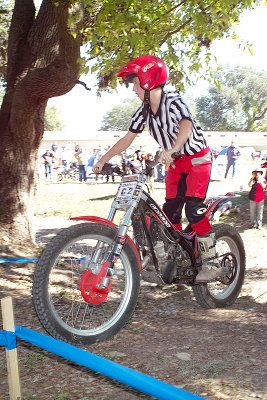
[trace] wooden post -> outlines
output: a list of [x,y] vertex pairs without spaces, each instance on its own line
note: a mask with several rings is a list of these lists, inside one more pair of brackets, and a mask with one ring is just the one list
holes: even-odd
[[[21,400],[20,382],[19,375],[18,365],[17,348],[10,350],[6,350],[7,367],[8,375],[8,380],[10,400]],[[1,303],[3,322],[3,330],[8,331],[15,332],[14,318],[12,301],[12,297],[6,297],[1,299]]]

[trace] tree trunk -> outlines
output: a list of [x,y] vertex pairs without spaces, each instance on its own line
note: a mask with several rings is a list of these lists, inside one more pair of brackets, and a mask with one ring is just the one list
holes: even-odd
[[37,179],[37,171],[38,151],[44,131],[44,113],[47,101],[51,97],[62,95],[70,91],[75,84],[79,74],[79,67],[78,62],[81,39],[78,35],[74,38],[68,28],[68,16],[70,4],[69,0],[60,0],[56,3],[52,0],[44,0],[36,18],[33,0],[17,0],[15,5],[9,37],[7,80],[7,88],[0,112],[0,151],[1,157],[0,174],[0,249],[2,254],[24,255],[33,256],[35,243],[32,231],[33,205]]
[[[2,253],[18,253],[26,255],[28,251],[34,247],[34,240],[32,230],[33,208],[33,202],[35,191],[37,158],[38,150],[37,143],[40,143],[42,136],[37,130],[32,120],[30,124],[25,121],[21,121],[21,116],[13,115],[17,120],[13,122],[11,129],[10,117],[6,124],[1,124],[1,138],[0,151],[2,158],[0,168],[0,194],[1,202],[0,217]],[[45,104],[40,107],[39,119],[44,114]],[[5,106],[11,112],[13,102]],[[31,110],[23,108],[26,114]]]

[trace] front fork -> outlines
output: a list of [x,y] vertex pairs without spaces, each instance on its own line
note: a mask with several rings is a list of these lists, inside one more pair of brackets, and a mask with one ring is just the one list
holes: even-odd
[[[130,206],[126,212],[122,222],[118,229],[118,233],[116,237],[111,251],[107,259],[103,264],[99,264],[98,260],[101,255],[102,250],[104,245],[103,242],[99,241],[98,242],[92,258],[90,261],[90,268],[94,275],[101,275],[100,280],[98,287],[105,290],[108,286],[110,281],[110,277],[113,273],[114,265],[120,256],[122,250],[125,243],[128,229],[134,209],[137,207],[135,203]],[[111,207],[111,209],[107,220],[113,221],[116,211],[116,207]],[[87,269],[89,266],[87,264]],[[105,265],[103,269],[104,263]],[[88,262],[89,265],[89,259]]]

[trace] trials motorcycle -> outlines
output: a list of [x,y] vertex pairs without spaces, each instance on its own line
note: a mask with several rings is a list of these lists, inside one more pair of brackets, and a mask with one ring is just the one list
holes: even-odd
[[[90,344],[110,339],[130,320],[137,303],[141,279],[159,284],[182,284],[191,286],[197,302],[204,308],[226,307],[234,303],[241,289],[245,272],[245,253],[243,241],[234,227],[225,223],[213,224],[216,242],[216,256],[221,269],[220,277],[217,281],[204,284],[196,284],[195,278],[202,264],[195,233],[189,225],[181,232],[174,227],[160,207],[145,190],[146,178],[143,174],[123,175],[107,219],[94,216],[73,217],[72,220],[84,222],[63,229],[51,240],[41,254],[34,273],[33,290],[34,305],[40,321],[48,333],[57,339],[77,344]],[[206,201],[207,215],[211,221],[227,206],[235,194],[230,193],[224,196],[217,196]]]

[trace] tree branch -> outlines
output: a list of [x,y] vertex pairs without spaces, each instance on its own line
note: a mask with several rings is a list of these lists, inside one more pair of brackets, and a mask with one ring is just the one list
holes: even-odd
[[[36,107],[46,101],[51,97],[59,96],[68,92],[73,88],[79,75],[80,66],[78,62],[80,55],[80,46],[82,42],[81,34],[73,35],[68,26],[69,12],[71,4],[69,0],[62,0],[56,4],[53,0],[43,0],[40,10],[29,34],[28,41],[29,45],[34,56],[34,67],[21,82],[22,86]],[[79,32],[83,22],[82,15],[77,30]]]
[[261,114],[259,116],[255,116],[254,119],[254,121],[260,120],[264,118],[267,111],[267,107],[265,107]]
[[[182,1],[178,4],[169,9],[164,15],[165,16],[169,14],[176,9],[177,9],[183,5],[187,4],[186,3],[186,1],[184,1],[186,0]],[[161,19],[159,17],[155,19],[151,22],[154,23],[159,20]]]
[[8,55],[7,78],[7,88],[13,87],[18,79],[23,75],[25,71],[31,63],[31,58],[30,60],[24,55],[29,53],[27,42],[27,38],[29,31],[32,26],[34,19],[35,12],[35,8],[33,0],[16,0],[11,23],[9,35],[8,46]]
[[176,30],[168,32],[165,36],[160,43],[160,46],[164,44],[167,40],[168,38],[172,37],[172,36],[180,31],[187,25],[192,21],[192,17],[190,17],[190,18],[177,28]]
[[102,8],[105,2],[102,0],[94,0],[92,5],[85,7],[84,14],[83,28],[88,28],[93,26],[96,20],[98,15]]
[[75,82],[78,84],[82,84],[80,85],[84,86],[85,89],[89,91],[91,91],[91,88],[88,87],[85,82],[78,80]]

